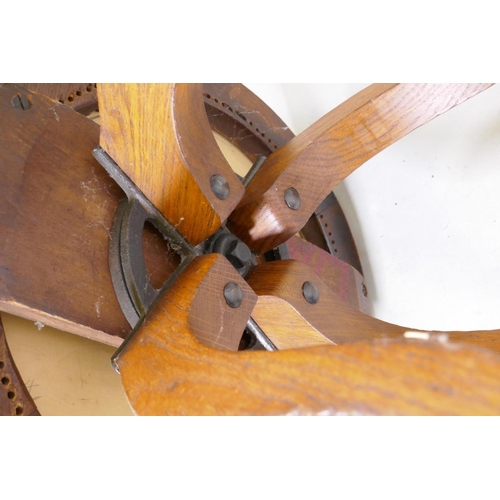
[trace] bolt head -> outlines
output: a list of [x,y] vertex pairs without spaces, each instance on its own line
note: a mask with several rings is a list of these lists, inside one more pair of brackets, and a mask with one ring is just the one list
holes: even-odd
[[222,233],[216,237],[208,251],[210,251],[223,254],[238,271],[242,276],[249,270],[248,263],[252,257],[251,251],[246,244],[239,240],[237,237],[230,233]]
[[291,187],[285,190],[284,197],[286,203],[289,208],[293,210],[297,210],[300,208],[301,202],[300,196],[298,192],[295,188]]
[[25,95],[21,94],[17,94],[12,100],[12,104],[15,109],[23,110],[27,110],[31,107],[31,103],[27,97]]
[[306,301],[311,304],[316,304],[319,300],[319,292],[315,284],[309,281],[305,281],[302,288],[303,295]]
[[217,174],[210,177],[210,185],[213,192],[219,199],[223,200],[227,199],[230,193],[230,188],[229,184],[226,179],[222,175]]
[[236,282],[230,282],[225,285],[224,290],[224,297],[228,305],[233,308],[238,308],[241,304],[243,300],[244,296],[243,292],[241,288]]
[[238,262],[240,266],[244,265],[251,257],[251,252],[248,246],[240,240],[236,240],[230,245],[229,250],[227,257],[231,257]]

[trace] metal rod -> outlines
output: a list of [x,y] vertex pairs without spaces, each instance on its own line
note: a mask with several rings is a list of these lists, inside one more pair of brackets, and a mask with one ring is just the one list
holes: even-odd
[[263,164],[267,158],[266,156],[260,156],[253,164],[252,166],[245,176],[242,181],[244,187],[246,187],[254,177]]
[[275,345],[272,342],[265,334],[259,326],[251,316],[248,321],[246,326],[249,331],[255,335],[255,336],[265,349],[269,351],[276,351],[277,349]]

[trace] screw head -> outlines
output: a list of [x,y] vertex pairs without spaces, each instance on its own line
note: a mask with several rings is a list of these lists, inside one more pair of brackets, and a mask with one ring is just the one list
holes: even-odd
[[300,196],[298,192],[295,188],[291,187],[285,190],[284,197],[285,201],[288,207],[293,210],[298,210],[301,204],[301,201]]
[[241,304],[243,300],[244,296],[243,292],[241,288],[236,282],[230,282],[225,285],[224,290],[224,295],[226,302],[230,307],[234,308],[238,308]]
[[316,304],[319,300],[319,292],[316,286],[312,282],[308,281],[307,281],[303,283],[302,289],[303,295],[306,301],[311,304]]
[[30,108],[31,107],[31,103],[25,95],[21,94],[17,94],[12,100],[12,104],[14,108],[21,110],[26,110]]
[[217,174],[210,177],[210,184],[211,188],[214,193],[219,199],[224,200],[229,196],[230,192],[230,188],[229,184],[226,179],[222,175]]

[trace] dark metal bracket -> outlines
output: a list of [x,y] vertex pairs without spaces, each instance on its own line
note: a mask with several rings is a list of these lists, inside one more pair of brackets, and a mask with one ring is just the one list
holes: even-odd
[[[119,303],[126,318],[133,330],[113,356],[112,361],[114,368],[118,371],[117,360],[123,350],[140,327],[148,312],[159,298],[168,290],[191,261],[198,255],[215,252],[224,254],[242,275],[246,275],[249,269],[255,265],[255,258],[247,247],[223,226],[218,232],[206,241],[195,247],[189,244],[184,238],[147,198],[102,147],[98,147],[93,151],[93,155],[123,190],[127,196],[119,204],[111,228],[109,257],[111,277]],[[181,263],[160,289],[154,288],[148,276],[143,253],[142,234],[146,222],[150,222],[171,245],[181,257]],[[277,349],[251,317],[247,324],[246,331],[257,340],[261,347],[267,350]],[[278,260],[288,257],[288,250],[285,244],[267,254],[267,260]],[[266,157],[259,157],[243,182],[245,186],[263,163]]]
[[[157,296],[174,282],[182,271],[193,258],[201,253],[201,249],[192,247],[182,236],[154,206],[102,148],[98,147],[93,152],[94,156],[123,190],[127,197],[122,200],[116,212],[110,233],[110,268],[112,280],[118,300],[126,318],[132,327],[135,327],[140,318],[146,314]],[[162,236],[171,243],[181,258],[181,264],[163,286],[159,289],[154,288],[148,276],[144,259],[142,241],[142,233],[146,222],[152,223]]]

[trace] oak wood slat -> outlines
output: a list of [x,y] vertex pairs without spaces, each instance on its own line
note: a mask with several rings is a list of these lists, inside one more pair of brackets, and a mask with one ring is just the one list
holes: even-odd
[[[98,89],[101,130],[100,144],[147,197],[192,245],[199,244],[219,228],[243,196],[244,188],[221,153],[212,134],[204,106],[201,84],[99,84]],[[230,193],[226,199],[220,199],[211,191],[210,180],[213,175],[220,175],[229,183]]]
[[[178,324],[182,324],[185,307],[189,307],[189,328],[199,343],[221,350],[237,351],[239,346],[242,335],[252,311],[257,301],[257,296],[250,287],[240,276],[226,258],[219,254],[210,254],[201,258],[205,262],[204,266],[211,266],[210,280],[204,279],[197,281],[198,285],[196,289],[189,288],[194,294],[193,299],[182,303],[174,302],[172,308],[173,314],[170,318],[171,326],[174,330]],[[237,283],[241,289],[243,296],[243,302],[236,308],[228,305],[224,296],[224,288],[229,283]],[[182,287],[182,283],[187,283],[192,275],[189,271],[175,289]],[[195,269],[203,268],[203,263],[196,268]],[[203,277],[203,271],[199,272],[201,277]]]
[[20,83],[16,85],[24,87],[32,92],[40,93],[49,97],[54,100],[71,107],[80,113],[87,115],[97,110],[98,106],[97,93],[96,84],[90,83]]
[[[241,151],[253,162],[260,156],[268,156],[295,137],[287,125],[261,100],[243,85],[236,84],[204,83],[203,88],[206,110],[212,129],[224,137]],[[330,252],[362,273],[361,265],[355,243],[341,206],[333,193],[329,193],[327,198],[323,201],[309,221],[302,229],[301,234],[305,239]],[[330,228],[325,232],[321,230],[326,222]],[[329,245],[333,239],[335,245]]]
[[[244,196],[237,208],[231,215],[229,227],[255,251],[264,252],[286,241],[303,227],[315,209],[328,193],[353,171],[379,152],[422,125],[488,88],[492,84],[375,84],[361,91],[324,116],[269,157],[247,188]],[[284,201],[284,192],[292,186],[300,193],[301,203],[299,210],[291,210]]]
[[[117,302],[109,273],[108,254],[109,229],[119,202],[124,195],[121,190],[92,156],[92,149],[99,143],[99,125],[44,96],[13,85],[0,88],[0,213],[0,309],[7,312],[117,347],[131,330]],[[225,120],[228,140],[233,141],[241,135],[229,126],[236,112],[247,111],[254,121],[279,144],[284,144],[292,133],[282,129],[280,122],[273,122],[275,114],[252,113],[250,107],[259,103],[247,98],[252,93],[236,91],[232,85],[227,92],[242,100],[240,109],[225,93],[223,84],[217,85],[217,93],[208,83],[207,88],[221,100],[221,109],[228,112],[216,119],[221,123]],[[177,267],[178,258],[164,240],[146,226],[143,243],[147,269],[154,286],[159,288]],[[343,287],[338,296],[356,306],[360,276],[354,275],[346,282],[346,276],[352,272],[350,267],[336,259],[336,287]],[[20,93],[30,98],[31,106],[26,112],[13,108],[12,99]],[[256,144],[247,137],[240,145],[251,149],[242,151],[250,157]],[[302,257],[320,263],[324,258],[318,259],[314,247],[308,256],[302,249]],[[227,101],[232,104],[233,113],[222,105]],[[354,256],[355,247],[349,247],[345,252]],[[262,148],[257,152],[265,151],[264,144],[257,138]],[[263,128],[267,124],[272,131]]]
[[218,299],[218,307],[212,307],[207,315],[200,304],[208,295],[215,304],[215,297],[220,297],[220,280],[214,277],[222,273],[228,279],[241,283],[241,278],[221,257],[207,255],[196,258],[153,310],[119,358],[118,363],[125,391],[132,406],[137,414],[166,415],[359,414],[500,414],[500,356],[496,353],[466,345],[414,340],[389,340],[268,352],[262,351],[232,352],[213,349],[198,342],[193,333],[193,323],[202,313],[205,328],[222,316],[229,321],[222,325],[219,319],[216,328],[230,328],[233,322],[243,322],[246,314],[236,317],[238,310],[223,312],[224,302]]
[[[286,407],[291,408],[291,412],[307,413],[320,411],[333,412],[357,412],[374,413],[381,412],[385,413],[426,412],[430,413],[455,411],[459,413],[498,413],[498,406],[495,391],[498,391],[497,380],[493,375],[495,369],[498,374],[497,360],[494,355],[483,352],[461,347],[453,348],[448,344],[441,345],[433,342],[403,344],[406,345],[416,345],[416,348],[408,350],[407,347],[398,352],[403,361],[399,367],[393,368],[394,361],[393,358],[398,358],[397,348],[393,348],[394,343],[384,341],[382,344],[376,344],[368,347],[364,346],[359,346],[353,351],[347,350],[353,346],[338,346],[333,348],[340,349],[340,359],[336,359],[335,366],[343,366],[344,371],[336,372],[334,366],[329,366],[327,371],[334,377],[340,373],[344,378],[348,376],[350,368],[354,374],[354,378],[362,376],[368,369],[372,370],[366,377],[370,385],[375,378],[377,380],[375,392],[382,392],[382,404],[377,405],[368,397],[359,392],[359,388],[359,384],[355,384],[350,386],[347,382],[347,388],[352,388],[354,392],[358,391],[354,396],[350,394],[346,396],[351,405],[343,406],[338,404],[333,396],[341,393],[342,386],[337,387],[329,393],[326,391],[323,401],[320,405],[315,406],[299,404],[297,410],[297,405],[294,401],[306,399],[308,401],[316,396],[314,384],[308,388],[304,385],[302,394],[294,395],[275,393],[278,396],[268,409],[273,413],[280,404],[280,398],[284,398],[288,401],[293,403],[281,407],[280,413]],[[204,380],[207,385],[197,384],[193,393],[194,399],[182,402],[183,405],[188,405],[188,411],[182,404],[178,411],[191,413],[196,409],[196,405],[203,401],[203,399],[212,401],[211,405],[207,406],[203,411],[209,413],[213,411],[221,413],[220,409],[217,405],[221,405],[221,396],[226,403],[233,401],[233,407],[227,407],[225,411],[228,412],[239,411],[238,408],[243,408],[243,412],[252,412],[245,403],[242,407],[241,396],[245,398],[244,392],[248,392],[248,387],[242,384],[238,390],[238,383],[239,379],[243,374],[258,377],[258,373],[254,373],[248,370],[254,360],[256,361],[260,359],[260,354],[268,354],[266,353],[247,353],[250,354],[257,354],[257,357],[251,358],[249,363],[244,356],[236,359],[243,361],[243,365],[238,364],[230,369],[238,373],[229,373],[231,379],[227,387],[228,381],[223,378],[220,383],[216,384],[215,396],[209,389],[203,393],[204,388],[213,388],[213,381],[210,377],[219,375],[219,361],[223,362],[225,358],[218,358],[218,352],[201,345],[202,348],[208,349],[209,363],[199,367],[201,370],[206,369],[203,373],[196,374],[196,370],[192,370],[192,374],[183,371],[187,366],[181,367],[181,377],[176,379],[174,388],[176,393],[176,397],[178,397],[183,388],[189,387],[193,380],[193,376],[199,376]],[[304,358],[299,360],[293,361],[293,356],[289,358],[283,366],[279,365],[274,367],[272,363],[266,362],[257,367],[257,371],[269,370],[269,374],[274,380],[273,384],[279,386],[282,381],[275,376],[283,375],[297,379],[301,373],[306,373],[309,371],[317,372],[316,365],[310,365],[315,359],[306,356],[310,351],[306,349]],[[427,368],[410,375],[410,383],[413,379],[414,384],[413,391],[420,390],[424,387],[425,397],[431,399],[430,403],[426,400],[421,404],[419,401],[406,406],[399,406],[393,407],[394,403],[387,401],[387,386],[394,382],[394,378],[398,379],[403,385],[400,392],[396,383],[395,388],[399,392],[393,394],[390,399],[396,399],[396,394],[400,394],[403,399],[407,396],[410,397],[414,394],[407,388],[408,382],[408,377],[402,370],[410,369],[413,367],[412,363],[415,363],[415,369],[424,364]],[[385,372],[381,379],[376,377],[373,370],[373,362],[382,358],[387,361],[393,360],[388,375],[384,365]],[[7,198],[7,202],[1,207],[10,210],[10,214],[18,214],[14,210],[19,211],[19,202],[15,203],[18,198]],[[458,390],[459,394],[453,392],[451,400],[447,396],[444,400],[434,401],[431,398],[436,396],[436,390],[439,397],[441,392],[449,393]],[[346,352],[356,353],[354,363],[347,363],[342,364],[342,359],[345,359]],[[178,325],[174,324],[175,328],[168,332],[168,336],[173,338],[174,343],[180,339],[176,335]],[[257,394],[257,407],[256,411],[259,412],[268,402],[262,403],[262,395]],[[28,211],[29,214],[34,213],[38,216],[43,214],[42,206],[39,205]],[[465,370],[475,370],[476,372],[464,382],[462,376]],[[177,351],[176,356],[185,360],[189,358],[190,352],[186,357],[186,352],[182,351]],[[19,150],[23,153],[27,153],[31,162],[32,150],[21,143],[25,149]],[[363,358],[363,366],[361,375],[357,366],[360,362],[357,360],[358,354]],[[51,112],[61,119],[61,115],[57,113],[58,109],[48,108]],[[55,240],[60,238],[55,230],[49,234]],[[189,347],[189,342],[184,338],[179,340],[185,347]],[[453,354],[451,356],[448,350],[458,349],[460,355]],[[39,186],[44,186],[45,177],[38,178]],[[63,224],[57,228],[60,232],[67,230],[67,226]],[[170,316],[170,320],[180,317],[177,311]],[[34,187],[30,187],[27,191],[29,193],[37,192]],[[430,381],[435,375],[440,380],[437,385],[434,380]],[[53,217],[51,223],[57,226],[57,217]],[[184,310],[190,310],[190,306],[185,302]],[[41,156],[38,150],[36,150],[37,155],[33,155],[36,159]],[[277,355],[278,357],[273,359],[284,359],[279,357],[280,353],[273,353],[272,356]],[[369,394],[373,393],[373,386],[367,389]],[[21,129],[24,129],[27,120],[21,124]],[[36,256],[36,251],[32,250],[31,257]],[[432,361],[428,360],[436,354],[436,359]],[[53,158],[61,158],[58,154],[50,157]],[[61,163],[62,165],[67,158],[62,157]],[[372,366],[364,366],[365,362],[372,364]],[[179,367],[174,362],[171,366],[177,367],[176,371]],[[240,394],[240,399],[231,396]],[[15,222],[23,221],[25,220],[21,217]],[[442,370],[441,363],[444,362],[444,372]],[[18,111],[21,113],[29,113],[30,111]],[[251,387],[250,393],[255,395],[255,393]],[[44,165],[44,162],[39,161],[38,165]],[[187,377],[188,383],[184,384],[185,377]],[[214,309],[214,314],[218,311],[216,306]],[[294,373],[294,366],[299,368]],[[67,148],[59,146],[63,151]],[[196,344],[197,350],[201,344]],[[308,381],[314,382],[314,377]],[[70,135],[74,128],[67,133]],[[45,130],[41,136],[45,137]],[[182,327],[182,318],[180,318],[180,323]],[[389,352],[385,348],[389,345]],[[162,353],[155,353],[161,357]],[[6,238],[7,244],[11,242]],[[443,360],[438,358],[443,355]],[[326,409],[320,410],[321,407],[325,408],[326,404]],[[31,201],[31,195],[27,198]],[[15,236],[12,232],[9,236]],[[326,352],[330,357],[330,351]],[[206,286],[210,288],[209,282]],[[172,379],[167,377],[166,381]],[[223,353],[236,355],[233,353]],[[11,250],[16,247],[10,247]],[[202,307],[199,305],[198,310]],[[1,111],[9,111],[6,109]],[[56,175],[60,175],[58,171]],[[66,207],[66,211],[70,210]],[[423,348],[425,352],[421,352]],[[290,366],[290,370],[286,367]],[[454,400],[458,398],[458,402]],[[354,405],[357,401],[358,405]],[[448,409],[452,406],[452,410]],[[179,390],[176,389],[180,386]]]
[[[0,242],[0,310],[118,347],[131,330],[119,306],[109,272],[109,230],[117,207],[124,194],[91,154],[99,139],[99,126],[66,106],[17,86],[9,85],[0,89]],[[161,237],[146,226],[143,236],[144,252],[149,273],[153,283],[160,287],[177,267],[178,258]],[[18,94],[30,99],[30,108],[24,111],[13,107],[12,100]]]
[[[333,343],[335,344],[382,339],[402,339],[405,335],[432,336],[445,342],[460,342],[492,350],[500,354],[500,330],[461,332],[423,332],[419,330],[384,322],[350,306],[347,301],[339,301],[336,295],[307,264],[293,260],[262,263],[252,271],[246,279],[259,298],[252,314],[257,322],[278,349],[285,349]],[[319,301],[314,304],[308,303],[302,293],[303,284],[308,281],[314,284],[319,292]]]
[[314,272],[329,288],[335,295],[337,299],[345,303],[351,307],[362,311],[367,314],[372,314],[372,309],[365,283],[363,277],[359,271],[348,264],[320,248],[297,236],[293,236],[287,243],[288,250],[291,259],[302,262],[311,267]]
[[[109,344],[118,346],[131,330],[119,306],[110,277],[108,260],[109,232],[116,208],[124,194],[91,154],[99,140],[99,126],[70,108],[39,94],[29,92],[21,87],[6,85],[0,89],[0,232],[0,310]],[[15,109],[11,101],[18,95],[24,95],[32,105],[26,110]]]

